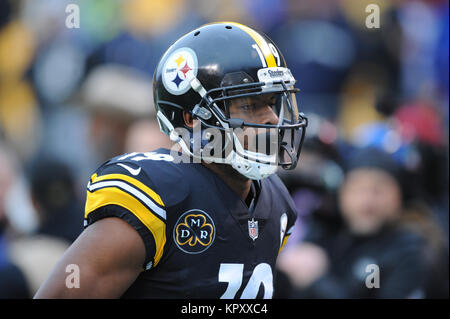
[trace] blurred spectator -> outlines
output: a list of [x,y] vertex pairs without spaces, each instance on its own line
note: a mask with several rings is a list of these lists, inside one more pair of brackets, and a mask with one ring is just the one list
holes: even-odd
[[92,150],[97,156],[99,162],[104,161],[120,154],[124,153],[127,134],[128,130],[135,120],[147,118],[154,115],[152,88],[151,82],[145,74],[133,68],[119,65],[108,64],[100,66],[92,70],[82,87],[80,92],[83,103],[91,114],[90,135],[92,146]]
[[438,221],[442,229],[448,237],[448,151],[445,140],[442,116],[437,108],[429,101],[417,101],[396,105],[391,115],[384,121],[376,121],[359,126],[355,132],[353,142],[359,147],[376,147],[390,154],[397,163],[403,167],[408,179],[408,183],[405,187],[403,196],[407,199],[422,203],[430,207],[433,215]]
[[[45,235],[36,234],[27,236],[15,240],[10,243],[9,252],[12,260],[18,267],[23,274],[25,279],[27,288],[27,295],[17,296],[13,298],[29,298],[34,295],[47,277],[54,266],[60,259],[69,246],[66,241],[61,240],[55,237]],[[21,282],[11,282],[12,287],[6,287],[6,296],[9,296],[8,290],[16,287]]]
[[[402,221],[405,215],[402,191],[404,182],[401,171],[390,156],[376,149],[370,148],[358,152],[348,164],[345,179],[339,191],[339,206],[344,225],[336,230],[320,223],[316,223],[311,226],[304,242],[284,252],[279,259],[279,268],[288,275],[294,287],[291,297],[323,298],[427,298],[427,287],[431,268],[430,261],[426,254],[430,246],[430,238],[417,231],[413,231],[409,224]],[[366,267],[373,264],[380,268],[380,287],[369,289],[366,285],[366,279],[370,272]]]
[[395,125],[401,140],[412,148],[415,148],[418,155],[417,166],[408,167],[410,172],[416,176],[416,185],[418,189],[416,196],[424,200],[431,205],[437,204],[442,205],[442,201],[448,196],[448,188],[449,183],[448,176],[448,149],[446,146],[446,140],[442,114],[439,109],[435,107],[431,101],[424,101],[417,100],[412,102],[403,104],[395,113],[394,116]]
[[328,118],[334,118],[337,112],[338,94],[349,70],[356,56],[356,43],[350,29],[343,23],[338,1],[327,0],[318,2],[296,1],[288,1],[286,22],[281,24],[269,34],[282,51],[291,71],[302,88],[302,109],[306,114],[313,112]]
[[27,281],[22,270],[12,261],[9,253],[9,249],[11,230],[6,212],[6,201],[14,179],[17,173],[17,169],[12,151],[4,145],[2,141],[0,141],[0,299],[9,298],[21,298],[32,297],[29,293]]
[[141,120],[132,124],[128,130],[125,143],[125,153],[138,152],[146,152],[155,150],[159,148],[166,148],[170,149],[173,144],[170,140],[165,134],[161,132],[159,128],[159,124],[154,120]]
[[[24,198],[13,192],[13,186],[19,176],[18,172],[20,168],[14,158],[13,152],[4,146],[0,144],[0,298],[30,298],[37,290],[49,273],[51,269],[68,247],[68,243],[75,239],[82,228],[82,211],[80,205],[74,205],[71,181],[66,167],[53,163],[43,163],[35,166],[33,171],[32,184],[33,197],[39,213],[38,228],[32,233],[24,233],[10,224],[7,218],[17,214],[6,213],[9,208],[6,204],[9,200],[15,202],[15,206],[19,208],[24,207],[21,202]],[[15,222],[19,226],[23,221]],[[26,216],[22,214],[24,220]]]
[[11,11],[11,4],[6,0],[0,0],[0,28],[3,27],[4,24],[8,22]]
[[83,229],[83,208],[75,194],[75,188],[73,176],[69,167],[55,160],[45,159],[41,159],[32,166],[30,179],[32,200],[38,214],[39,220],[39,225],[37,233],[54,237],[65,240],[69,245],[76,239]]
[[24,234],[33,232],[36,228],[37,223],[36,214],[32,206],[31,200],[29,192],[28,184],[22,171],[22,166],[18,156],[14,149],[0,139],[0,172],[2,183],[0,190],[0,209],[7,221],[7,226],[6,230],[9,238],[14,238]]
[[[17,170],[15,158],[11,150],[0,139],[0,230],[5,231],[8,225],[7,215],[6,210],[6,203],[8,195],[15,178],[17,174]],[[0,248],[0,264],[2,259],[2,249]],[[0,232],[0,242],[2,242],[1,238],[4,233]],[[0,244],[1,248],[5,245]]]

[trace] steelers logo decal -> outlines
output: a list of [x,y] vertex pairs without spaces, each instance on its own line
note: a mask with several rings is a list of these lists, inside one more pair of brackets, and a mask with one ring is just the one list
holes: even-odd
[[190,48],[184,47],[177,50],[170,54],[165,63],[162,72],[162,79],[164,86],[169,93],[176,95],[180,95],[185,93],[191,88],[189,80],[191,76],[196,76],[198,63],[197,57],[194,51]]
[[196,254],[201,253],[208,249],[213,244],[215,236],[215,226],[213,221],[207,213],[197,209],[193,209],[182,214],[175,225],[173,235],[175,244],[183,251],[190,254]]

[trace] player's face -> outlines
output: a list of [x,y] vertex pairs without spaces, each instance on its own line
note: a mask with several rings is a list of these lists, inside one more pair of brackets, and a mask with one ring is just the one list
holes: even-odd
[[[243,120],[247,123],[266,124],[276,125],[279,121],[278,117],[275,112],[276,94],[265,94],[263,95],[236,99],[232,100],[228,109],[230,118],[238,118]],[[235,134],[244,149],[252,152],[270,155],[276,154],[278,147],[278,131],[274,128],[260,128],[246,127],[241,130],[235,130]]]
[[235,99],[231,101],[229,109],[229,114],[230,118],[239,118],[243,120],[248,123],[267,124],[271,124],[276,125],[278,122],[278,118],[274,111],[274,107],[276,103],[276,94],[264,94],[264,95],[242,98]]

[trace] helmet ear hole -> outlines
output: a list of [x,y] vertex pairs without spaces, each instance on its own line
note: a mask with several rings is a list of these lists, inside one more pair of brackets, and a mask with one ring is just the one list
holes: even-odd
[[200,33],[200,31],[198,31],[194,33],[194,36],[198,36]]
[[226,29],[232,29],[232,26],[226,25],[228,26],[225,26]]

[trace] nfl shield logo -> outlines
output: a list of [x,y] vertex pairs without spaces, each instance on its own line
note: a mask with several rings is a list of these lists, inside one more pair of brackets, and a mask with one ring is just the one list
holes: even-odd
[[250,220],[248,220],[248,227],[249,235],[252,240],[256,240],[258,237],[258,221],[254,221],[254,219]]

